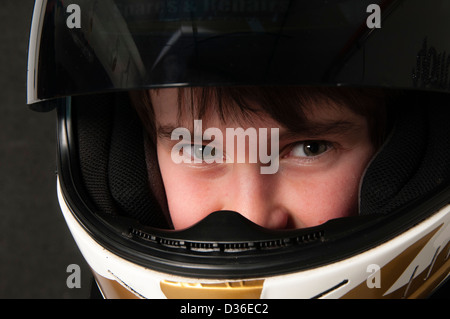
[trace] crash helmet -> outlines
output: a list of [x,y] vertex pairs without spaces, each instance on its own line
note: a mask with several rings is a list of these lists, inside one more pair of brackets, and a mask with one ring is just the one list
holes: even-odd
[[[446,30],[450,30],[450,4],[446,1],[372,1],[358,0],[308,1],[270,0],[193,1],[133,0],[36,0],[30,36],[28,68],[28,105],[35,111],[55,111],[57,115],[57,194],[62,212],[75,241],[91,269],[104,298],[418,298],[429,296],[447,280],[449,272],[450,206],[450,94],[450,44]],[[149,92],[171,90],[181,92],[226,90],[262,88],[262,92],[289,89],[382,92],[386,117],[383,126],[383,138],[365,166],[357,190],[357,215],[334,218],[312,226],[275,229],[258,225],[239,211],[227,210],[212,211],[195,223],[183,228],[173,228],[155,144],[147,132],[132,97],[149,97]],[[340,196],[338,192],[326,196]]]

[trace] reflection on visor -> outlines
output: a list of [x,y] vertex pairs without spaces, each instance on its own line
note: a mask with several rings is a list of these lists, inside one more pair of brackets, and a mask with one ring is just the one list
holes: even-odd
[[[310,1],[264,0],[223,2],[210,0],[198,2],[186,1],[89,1],[79,0],[70,2],[80,8],[80,28],[69,28],[67,24],[71,11],[67,11],[67,5],[61,2],[49,2],[44,20],[39,53],[37,98],[41,99],[76,93],[155,86],[241,83],[266,84],[295,83],[320,81],[360,26],[365,26],[367,15],[366,8],[372,1]],[[305,60],[309,63],[296,63]]]

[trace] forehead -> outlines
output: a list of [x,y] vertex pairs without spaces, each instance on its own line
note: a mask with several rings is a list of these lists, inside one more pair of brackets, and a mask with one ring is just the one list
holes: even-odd
[[154,90],[150,90],[150,95],[153,108],[155,114],[155,118],[157,123],[172,123],[178,119],[179,108],[178,93],[177,88],[168,88],[166,89]]

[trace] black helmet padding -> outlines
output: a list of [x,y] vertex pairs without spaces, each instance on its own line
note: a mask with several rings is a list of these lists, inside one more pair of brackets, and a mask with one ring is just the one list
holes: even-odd
[[[127,94],[121,94],[105,94],[77,97],[73,97],[72,103],[75,127],[75,134],[78,146],[80,166],[85,188],[97,210],[105,214],[122,215],[133,218],[145,225],[164,228],[168,228],[167,214],[163,210],[166,201],[158,166],[153,166],[151,180],[147,171],[143,130],[138,117],[132,108]],[[159,194],[159,200],[154,194]],[[151,188],[159,190],[153,192]],[[153,161],[156,165],[158,161]]]
[[360,214],[389,213],[407,204],[415,205],[426,196],[438,191],[450,181],[450,136],[449,132],[450,104],[445,95],[438,95],[434,96],[426,94],[412,94],[405,98],[396,105],[390,105],[391,111],[396,113],[396,120],[391,134],[383,146],[370,164],[362,181],[360,195]]

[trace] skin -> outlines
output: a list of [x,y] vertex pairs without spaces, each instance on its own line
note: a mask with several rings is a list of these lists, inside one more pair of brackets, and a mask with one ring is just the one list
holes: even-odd
[[[238,212],[258,225],[271,229],[286,229],[312,227],[332,219],[357,214],[358,189],[361,177],[375,150],[372,144],[366,119],[342,105],[331,105],[324,101],[312,106],[306,113],[310,126],[319,129],[291,132],[267,115],[255,116],[250,120],[232,121],[223,122],[211,111],[204,116],[208,120],[203,122],[203,130],[209,127],[220,128],[224,133],[226,128],[267,128],[268,132],[275,127],[279,127],[279,170],[274,174],[261,174],[260,167],[267,164],[245,162],[223,163],[184,163],[176,164],[171,158],[171,152],[174,146],[180,140],[171,140],[168,132],[180,126],[192,129],[194,120],[189,116],[183,116],[179,122],[177,95],[177,89],[164,89],[157,92],[150,92],[158,134],[157,141],[157,151],[159,164],[168,202],[169,210],[175,229],[183,229],[196,223],[214,211],[223,210],[230,210]],[[217,144],[227,156],[226,140]],[[188,158],[196,155],[194,145],[191,154],[182,154]],[[212,141],[204,141],[205,146]]]

